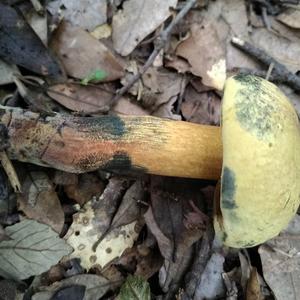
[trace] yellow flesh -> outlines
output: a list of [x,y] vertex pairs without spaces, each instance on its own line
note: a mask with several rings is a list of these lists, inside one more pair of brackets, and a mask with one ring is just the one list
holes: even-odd
[[223,165],[221,185],[221,198],[220,205],[222,215],[215,218],[215,231],[224,244],[233,247],[250,247],[263,242],[277,235],[288,223],[294,215],[299,205],[300,197],[299,167],[300,161],[300,142],[298,118],[293,107],[288,100],[276,86],[263,79],[251,76],[237,76],[227,80],[223,98],[222,117]]

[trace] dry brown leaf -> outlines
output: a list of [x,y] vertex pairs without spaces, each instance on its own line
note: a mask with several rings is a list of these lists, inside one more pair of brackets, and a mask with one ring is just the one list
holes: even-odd
[[155,68],[150,68],[143,76],[144,90],[145,87],[149,90],[143,95],[146,99],[142,100],[147,102],[148,97],[148,102],[152,97],[153,101],[151,107],[152,111],[157,110],[160,106],[169,102],[175,97],[177,100],[177,97],[180,93],[182,86],[182,76],[179,75],[173,72],[170,72],[164,69],[159,71]]
[[170,8],[177,6],[177,0],[167,0],[163,1],[157,0],[128,0],[123,3],[123,10],[121,10],[114,16],[112,25],[113,31],[112,37],[115,50],[123,56],[129,55],[139,43],[165,21],[171,14]]
[[257,69],[259,65],[255,60],[235,47],[231,43],[231,38],[234,36],[238,36],[245,40],[249,40],[249,35],[248,20],[245,2],[238,0],[226,0],[222,1],[210,1],[207,11],[203,11],[202,14],[207,18],[209,17],[214,22],[214,26],[218,34],[220,40],[223,46],[226,50],[226,60],[227,70],[231,70],[235,68],[239,68],[243,67],[246,68]]
[[105,89],[100,86],[99,87],[91,86],[84,86],[76,84],[69,83],[65,84],[59,84],[52,86],[48,90],[48,95],[56,101],[65,107],[73,111],[85,113],[91,113],[103,110],[107,110],[111,102],[113,95]]
[[190,71],[190,66],[188,62],[184,59],[181,58],[177,56],[173,56],[175,57],[168,57],[165,62],[165,67],[172,68],[176,70],[177,70],[178,73],[182,73],[182,74],[186,73]]
[[78,184],[78,176],[77,174],[65,172],[60,170],[55,170],[55,172],[52,178],[53,183],[59,185],[74,185]]
[[195,299],[199,300],[212,299],[216,299],[224,297],[225,293],[225,288],[223,282],[222,273],[224,272],[223,265],[225,260],[224,256],[218,253],[213,253],[210,258],[206,265],[205,269],[201,275],[201,279],[199,283],[196,288],[195,295]]
[[46,173],[42,172],[30,172],[26,178],[22,186],[22,194],[18,195],[18,199],[19,209],[23,211],[28,217],[45,224],[47,224],[53,228],[57,233],[61,233],[64,223],[64,213],[59,199],[52,184],[49,179]]
[[278,16],[277,15],[277,20],[278,20],[288,26],[296,29],[300,29],[300,12],[299,8],[288,8],[282,13]]
[[191,27],[191,36],[187,39],[180,43],[176,50],[176,54],[187,59],[191,66],[190,70],[194,75],[202,77],[202,80],[205,85],[216,88],[218,90],[222,90],[226,79],[226,71],[225,50],[220,40],[213,21],[206,19],[200,24],[193,24]]
[[47,6],[48,11],[53,15],[59,14],[61,18],[63,17],[65,21],[69,21],[72,25],[81,27],[90,31],[94,29],[95,27],[100,25],[106,23],[107,15],[107,1],[99,0],[87,0],[83,1],[63,0],[56,0],[48,3]]
[[190,265],[193,258],[193,251],[192,247],[187,249],[184,255],[178,258],[175,262],[171,260],[165,259],[164,263],[159,272],[159,283],[163,291],[168,294],[165,299],[175,299],[175,294],[178,290],[183,279]]
[[[205,215],[199,210],[198,206],[202,198],[199,194],[198,186],[195,181],[184,180],[180,180],[172,178],[164,178],[164,181],[158,176],[152,176],[151,185],[151,200],[152,204],[145,216],[146,223],[148,227],[155,236],[162,254],[166,259],[175,261],[186,252],[188,248],[202,236],[206,221]],[[198,214],[200,218],[195,218],[193,214]]]
[[264,298],[261,293],[260,285],[257,270],[255,267],[252,267],[252,268],[248,282],[247,287],[246,296],[246,300],[263,300]]
[[183,115],[186,120],[190,122],[202,124],[213,125],[220,125],[221,101],[217,95],[211,92],[198,93],[192,86],[188,86],[186,90],[184,98],[186,100],[182,103],[181,110]]
[[0,85],[4,85],[9,84],[14,82],[14,75],[17,74],[18,76],[19,72],[18,68],[14,65],[9,64],[0,59]]
[[62,22],[52,40],[52,47],[60,57],[61,60],[64,65],[68,75],[76,78],[83,79],[90,76],[96,71],[104,72],[107,76],[100,81],[112,81],[121,78],[124,74],[123,64],[120,59],[115,56],[105,45],[96,39],[87,32],[80,28],[74,27],[70,24],[66,22]]
[[300,291],[300,250],[300,216],[296,215],[294,219],[290,223],[287,229],[283,231],[280,235],[264,244],[259,247],[259,253],[261,258],[264,278],[269,286],[272,290],[277,300],[290,300],[299,299]]
[[[81,275],[76,275],[65,279],[55,283],[49,286],[45,286],[39,287],[38,291],[32,296],[31,300],[45,300],[62,299],[66,299],[66,297],[54,297],[54,294],[59,290],[71,286],[81,286],[85,287],[84,298],[83,296],[82,300],[91,300],[100,298],[109,290],[111,286],[108,280],[104,277],[99,275],[91,274],[79,274]],[[69,299],[76,299],[69,295]]]
[[0,243],[1,241],[10,240],[10,238],[6,233],[1,224],[0,227]]
[[296,43],[285,38],[285,36],[280,36],[277,34],[270,31],[265,28],[258,28],[253,31],[251,37],[251,41],[252,39],[254,45],[264,50],[275,59],[279,62],[286,66],[290,71],[294,73],[300,70],[300,63],[299,59],[300,53],[300,43]]
[[156,116],[162,118],[166,118],[176,120],[181,120],[181,115],[175,113],[174,108],[174,104],[177,100],[177,97],[174,97],[170,99],[169,102],[162,104],[157,110],[152,113],[153,116]]
[[132,274],[143,277],[145,279],[149,278],[159,271],[160,267],[162,266],[163,260],[157,249],[152,249],[145,246],[144,253],[138,249],[143,245],[138,245],[126,250],[122,256],[114,264],[118,266]]
[[41,15],[36,12],[29,9],[29,12],[24,15],[27,21],[36,33],[40,38],[44,44],[46,47],[48,43],[48,30],[47,23],[48,19],[47,18],[47,14]]
[[295,43],[300,43],[299,29],[294,29],[285,25],[279,21],[274,17],[272,19],[270,16],[270,21],[272,25],[272,32],[279,36],[284,37],[289,41]]
[[138,104],[123,97],[122,98],[118,100],[117,104],[113,107],[112,111],[118,114],[123,115],[137,115],[141,116],[144,115],[148,115],[150,114],[147,110],[143,108]]
[[92,199],[92,197],[98,197],[103,193],[104,189],[104,182],[101,181],[95,174],[91,173],[89,173],[85,174],[79,175],[78,184],[66,185],[64,188],[64,190],[67,195],[70,199],[72,199],[81,205],[85,204],[88,201]]

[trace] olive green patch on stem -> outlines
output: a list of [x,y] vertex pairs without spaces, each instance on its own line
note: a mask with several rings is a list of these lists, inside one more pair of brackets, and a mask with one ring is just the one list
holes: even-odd
[[119,152],[114,155],[113,158],[100,168],[102,169],[110,172],[124,175],[125,174],[130,174],[137,175],[147,173],[147,169],[143,167],[139,166],[133,165],[129,156],[124,152]]
[[77,127],[80,132],[85,132],[91,136],[92,139],[96,138],[107,140],[119,140],[127,131],[124,121],[120,117],[116,116],[102,116],[100,117],[74,118],[70,124],[66,124],[73,128],[73,126]]
[[222,189],[221,198],[222,204],[222,208],[227,209],[232,209],[237,208],[235,201],[236,184],[235,181],[235,174],[230,168],[226,167],[224,167],[222,176],[221,191]]

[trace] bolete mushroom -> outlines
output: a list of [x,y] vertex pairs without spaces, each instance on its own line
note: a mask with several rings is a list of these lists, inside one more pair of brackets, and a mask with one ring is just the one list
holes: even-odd
[[297,210],[300,200],[300,142],[298,116],[289,101],[276,86],[258,77],[238,75],[227,80],[224,93],[222,108],[222,137],[220,127],[206,126],[177,121],[166,120],[153,117],[132,117],[105,116],[93,118],[70,117],[58,114],[53,117],[42,117],[38,114],[15,108],[0,107],[1,115],[1,122],[7,126],[10,139],[10,147],[6,151],[12,159],[16,159],[75,173],[86,172],[100,168],[121,173],[125,171],[142,172],[161,175],[209,179],[220,179],[220,197],[215,206],[215,217],[214,224],[217,236],[228,246],[237,247],[251,247],[275,236],[286,226]]

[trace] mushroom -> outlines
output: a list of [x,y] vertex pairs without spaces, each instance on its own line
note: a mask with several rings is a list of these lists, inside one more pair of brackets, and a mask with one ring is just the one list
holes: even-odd
[[300,135],[298,117],[293,107],[281,91],[273,84],[258,77],[238,75],[227,80],[224,92],[222,108],[222,126],[223,160],[220,194],[220,202],[216,205],[214,223],[216,234],[226,245],[239,248],[244,247],[251,247],[261,243],[277,235],[288,223],[295,214],[300,203]]
[[296,212],[300,201],[300,144],[298,116],[289,101],[277,87],[269,82],[260,78],[248,75],[238,75],[226,80],[222,108],[222,130],[218,127],[193,124],[186,122],[166,120],[153,117],[129,117],[108,116],[85,118],[61,115],[42,117],[38,114],[16,108],[1,107],[1,122],[7,126],[10,139],[10,147],[6,150],[10,158],[56,168],[64,171],[78,173],[90,171],[100,168],[120,173],[129,172],[148,173],[161,175],[220,180],[219,196],[216,195],[214,225],[216,234],[225,245],[239,248],[254,246],[275,236],[285,227]]

